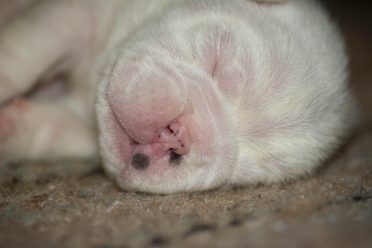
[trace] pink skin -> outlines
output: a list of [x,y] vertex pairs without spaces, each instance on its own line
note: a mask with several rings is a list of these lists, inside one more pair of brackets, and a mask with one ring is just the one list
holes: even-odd
[[126,160],[129,165],[130,158],[135,154],[142,154],[148,156],[150,159],[150,163],[154,165],[160,165],[169,157],[171,152],[173,152],[179,155],[186,155],[190,151],[192,142],[186,126],[187,122],[182,120],[182,118],[177,119],[179,120],[172,121],[170,125],[164,128],[160,128],[160,129],[152,142],[143,144],[136,144],[132,138],[131,140],[131,144],[129,147],[130,149],[128,158]]
[[[123,91],[123,87],[120,83],[121,81],[110,84],[107,90],[108,99],[114,115],[123,129],[129,137],[131,141],[131,150],[130,155],[140,153],[149,156],[155,164],[157,160],[161,159],[172,151],[179,155],[185,155],[190,151],[191,145],[191,140],[188,131],[188,123],[185,111],[185,106],[183,101],[176,98],[175,90],[166,85],[169,78],[154,78],[149,79],[152,81],[163,81],[163,87],[159,87],[154,84],[153,87],[147,87],[135,82],[125,88],[124,89],[123,95],[117,92]],[[136,75],[131,69],[125,76],[129,80]],[[180,115],[177,118],[173,119],[176,115]],[[180,110],[184,113],[179,114]]]
[[168,127],[160,129],[152,142],[148,144],[139,144],[134,148],[134,153],[141,153],[157,159],[161,158],[169,154],[170,150],[179,155],[186,155],[190,151],[191,145],[191,139],[187,129],[187,123],[183,122],[179,120],[172,121]]
[[[106,97],[100,97],[101,130],[106,130],[101,136],[101,146],[104,158],[108,164],[112,164],[115,172],[111,174],[115,177],[119,185],[124,189],[155,192],[172,192],[190,190],[198,190],[213,187],[216,179],[204,180],[215,171],[221,171],[215,176],[228,178],[229,174],[224,172],[229,167],[221,167],[220,163],[225,160],[228,164],[236,158],[236,143],[231,141],[227,138],[222,138],[221,134],[229,133],[233,125],[225,120],[230,120],[226,107],[221,100],[223,96],[209,74],[201,69],[182,64],[176,66],[166,74],[167,78],[157,79],[164,73],[159,73],[159,62],[149,65],[154,70],[148,69],[143,72],[138,69],[147,66],[127,64],[124,58],[114,69],[104,90]],[[140,169],[134,167],[132,161],[137,154],[145,155],[149,161],[148,167]],[[170,162],[173,153],[182,156],[181,160],[176,163]],[[137,78],[149,78],[145,81],[133,81],[133,75],[141,75]],[[144,89],[140,84],[147,84]],[[175,86],[172,79],[178,82]],[[190,180],[196,181],[190,185]],[[152,77],[146,77],[150,73]]]
[[[124,140],[131,145],[125,145],[119,153],[124,154],[124,162],[129,165],[132,158],[135,154],[142,154],[148,156],[152,167],[157,166],[163,167],[169,164],[169,157],[172,152],[181,156],[186,155],[189,153],[194,142],[199,140],[196,136],[192,137],[190,129],[195,129],[192,117],[192,108],[189,103],[186,107],[181,102],[183,108],[182,113],[173,119],[170,114],[173,111],[162,111],[158,108],[164,106],[176,106],[176,104],[180,104],[179,99],[159,99],[160,94],[152,90],[155,98],[156,103],[155,107],[151,102],[147,107],[138,108],[138,101],[130,102],[126,104],[122,102],[125,98],[116,91],[115,86],[110,85],[108,88],[108,100],[113,111],[113,119],[120,125],[121,131],[126,137],[118,140],[121,145]],[[132,117],[124,116],[134,103],[138,109]],[[147,117],[145,120],[136,116],[141,116],[140,111]],[[128,106],[126,109],[120,106]],[[172,119],[168,122],[163,120]],[[158,111],[154,110],[156,107]]]
[[[202,134],[198,133],[193,111],[199,109],[197,99],[190,99],[191,91],[195,91],[189,86],[189,81],[193,81],[190,75],[183,79],[181,74],[184,69],[172,67],[156,59],[146,58],[154,64],[146,64],[144,59],[140,56],[134,60],[138,62],[122,65],[118,65],[114,70],[116,74],[110,78],[110,83],[107,88],[107,97],[114,116],[121,128],[121,132],[124,132],[129,138],[119,139],[120,146],[123,146],[121,141],[129,139],[130,146],[126,145],[120,150],[120,154],[125,154],[123,159],[126,165],[130,165],[134,154],[143,154],[148,156],[150,160],[150,167],[169,168],[169,157],[172,152],[181,155],[187,155],[194,145],[194,150],[197,144],[203,144],[202,147],[208,147],[209,139],[207,137],[200,142],[198,136],[204,136],[208,134],[207,127]],[[204,95],[204,91],[196,93]],[[210,132],[214,132],[212,128],[208,128]],[[203,82],[199,85],[209,85]],[[209,126],[208,122],[202,124]],[[163,173],[160,171],[154,173]]]

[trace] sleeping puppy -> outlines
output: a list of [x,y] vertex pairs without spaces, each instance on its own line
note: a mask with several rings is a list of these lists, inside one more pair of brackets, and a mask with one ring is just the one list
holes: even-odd
[[[330,155],[339,145],[354,123],[354,102],[347,84],[347,63],[342,38],[319,4],[308,0],[151,0],[104,1],[98,0],[44,0],[35,2],[19,15],[6,22],[0,29],[0,149],[2,162],[14,159],[57,159],[63,157],[97,157],[99,153],[107,172],[122,189],[159,193],[204,190],[224,185],[279,182],[309,173]],[[51,76],[65,74],[63,83]],[[50,82],[47,86],[35,83],[42,81]]]

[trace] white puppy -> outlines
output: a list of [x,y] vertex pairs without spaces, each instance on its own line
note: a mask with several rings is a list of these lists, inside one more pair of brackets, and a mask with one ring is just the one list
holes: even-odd
[[[3,25],[0,32],[0,101],[3,105],[0,111],[0,149],[2,160],[97,156],[94,106],[98,123],[99,148],[105,168],[123,189],[161,193],[210,189],[222,185],[281,181],[309,173],[337,148],[354,123],[354,103],[347,85],[347,62],[341,37],[319,4],[308,0],[263,0],[259,1],[239,0],[109,0],[45,0],[36,2],[22,14]],[[19,98],[34,88],[35,82],[45,78],[46,73],[53,74],[63,72],[68,76],[69,85],[67,94],[52,101],[38,98]]]

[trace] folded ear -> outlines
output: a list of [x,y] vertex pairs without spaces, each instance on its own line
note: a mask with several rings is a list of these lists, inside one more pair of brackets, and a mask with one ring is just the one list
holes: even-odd
[[255,2],[261,4],[283,4],[288,2],[291,0],[251,0],[249,1]]

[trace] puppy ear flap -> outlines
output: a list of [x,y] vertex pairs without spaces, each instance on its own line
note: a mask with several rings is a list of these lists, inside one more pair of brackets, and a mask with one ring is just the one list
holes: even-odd
[[249,1],[255,2],[259,4],[265,4],[269,5],[276,4],[284,4],[290,1],[291,0],[251,0]]

